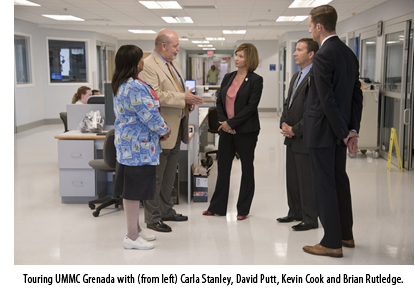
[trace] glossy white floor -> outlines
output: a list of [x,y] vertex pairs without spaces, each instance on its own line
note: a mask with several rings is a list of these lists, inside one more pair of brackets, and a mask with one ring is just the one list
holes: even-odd
[[[387,169],[387,163],[383,158],[376,159],[360,154],[354,159],[348,158],[347,166],[352,190],[356,249],[343,248],[344,257],[340,259],[313,256],[302,252],[302,246],[317,244],[324,233],[321,226],[317,229],[304,232],[293,232],[291,227],[294,223],[282,224],[276,222],[276,218],[287,215],[285,180],[285,148],[278,127],[279,120],[274,113],[261,113],[261,131],[256,151],[255,167],[256,173],[256,191],[249,218],[243,221],[236,221],[236,199],[239,191],[240,169],[239,161],[235,159],[233,168],[228,213],[226,217],[205,217],[200,213],[208,207],[208,203],[195,203],[187,204],[184,197],[174,209],[190,217],[188,222],[168,222],[174,231],[170,233],[157,233],[156,248],[148,251],[123,250],[122,241],[126,231],[124,212],[111,209],[103,210],[98,218],[93,217],[87,204],[62,204],[59,195],[59,177],[57,157],[57,141],[53,136],[62,133],[62,125],[50,125],[15,134],[14,264],[62,265],[79,264],[89,265],[100,264],[151,264],[184,265],[203,264],[290,265],[294,264],[309,265],[375,264],[388,265],[414,264],[414,172],[400,172],[394,165],[389,173]],[[214,166],[209,181],[209,197],[213,193],[216,175]],[[140,219],[145,228],[143,214]]]

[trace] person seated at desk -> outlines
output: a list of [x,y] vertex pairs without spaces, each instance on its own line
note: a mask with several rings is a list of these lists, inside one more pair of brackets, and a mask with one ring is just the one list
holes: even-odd
[[93,91],[92,89],[92,93],[93,97],[95,95],[102,95],[100,91],[96,89],[94,89]]
[[74,95],[72,99],[72,104],[87,104],[87,101],[90,96],[92,96],[92,92],[90,88],[85,86],[80,86],[77,91]]

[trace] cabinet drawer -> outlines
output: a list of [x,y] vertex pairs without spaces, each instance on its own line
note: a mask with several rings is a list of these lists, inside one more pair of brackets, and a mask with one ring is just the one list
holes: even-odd
[[95,170],[91,169],[60,169],[59,174],[60,192],[60,196],[95,196]]
[[92,168],[88,165],[89,161],[94,160],[94,140],[59,140],[58,145],[58,162],[59,168]]

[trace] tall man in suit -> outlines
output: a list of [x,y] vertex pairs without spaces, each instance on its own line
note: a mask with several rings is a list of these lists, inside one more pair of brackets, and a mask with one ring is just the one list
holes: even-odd
[[358,153],[357,146],[362,110],[362,92],[360,88],[359,73],[359,64],[354,54],[337,36],[335,30],[337,19],[336,9],[329,5],[322,5],[311,10],[309,16],[309,30],[314,40],[320,42],[321,47],[314,57],[310,78],[311,83],[305,105],[303,121],[303,139],[309,150],[313,189],[316,201],[318,214],[325,233],[320,243],[314,246],[306,246],[302,249],[309,254],[337,257],[343,257],[342,246],[349,247],[355,247],[352,229],[353,223],[351,197],[349,180],[346,171],[346,159],[347,147],[351,153]]
[[284,223],[291,222],[295,220],[302,222],[291,227],[296,231],[303,231],[313,229],[318,227],[317,212],[313,192],[312,193],[311,175],[308,149],[303,142],[303,111],[305,98],[309,85],[309,78],[314,54],[318,51],[319,47],[318,43],[310,38],[304,38],[297,41],[296,50],[294,53],[295,63],[301,67],[301,71],[295,73],[291,80],[287,99],[284,105],[283,112],[280,121],[281,133],[285,138],[284,143],[286,146],[286,175],[287,195],[289,210],[287,217],[278,218],[277,221]]
[[190,93],[194,89],[186,90],[183,75],[179,63],[174,60],[177,56],[179,49],[179,37],[174,31],[167,29],[163,29],[158,34],[155,41],[155,48],[151,55],[146,58],[144,64],[144,70],[140,73],[139,77],[148,83],[154,90],[160,100],[161,108],[161,115],[168,124],[171,129],[171,136],[168,140],[161,142],[163,152],[160,155],[160,163],[156,168],[156,190],[154,200],[148,200],[144,202],[145,212],[145,221],[148,228],[161,232],[170,232],[171,228],[162,221],[187,221],[187,217],[177,213],[173,208],[174,204],[171,196],[180,149],[181,140],[187,144],[189,140],[188,135],[188,119],[189,111],[193,110],[194,106],[203,103],[203,99]]

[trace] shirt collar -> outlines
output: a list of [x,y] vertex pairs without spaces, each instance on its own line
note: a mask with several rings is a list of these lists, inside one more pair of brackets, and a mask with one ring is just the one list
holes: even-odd
[[164,64],[168,63],[167,62],[157,51],[154,52],[160,57]]
[[332,37],[337,36],[337,34],[333,34],[328,36],[322,41],[321,45],[322,47],[325,42],[327,40]]

